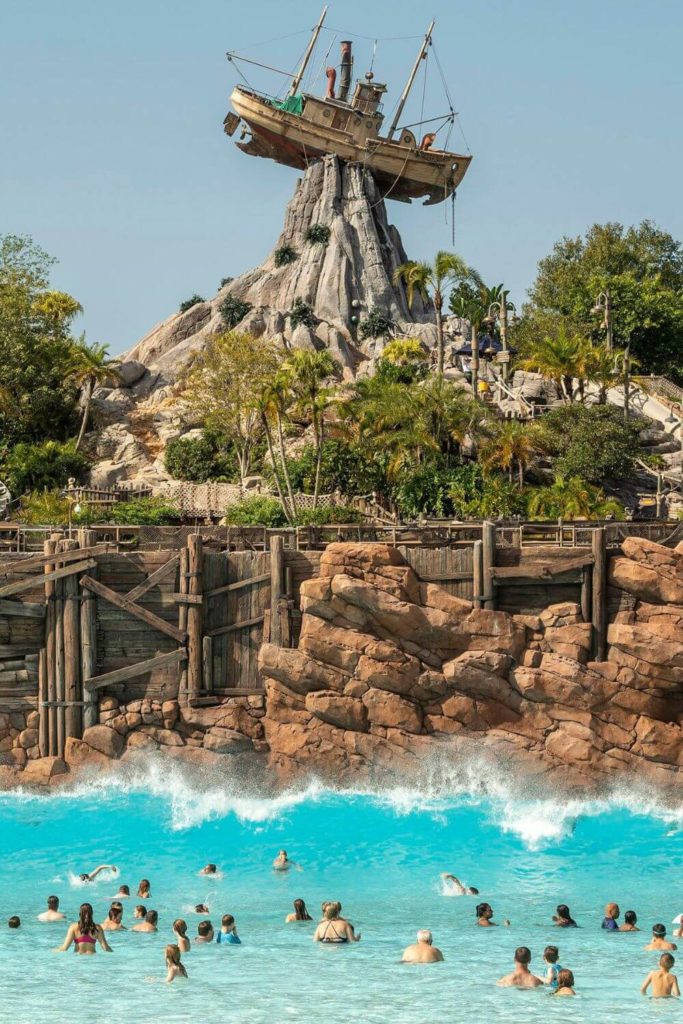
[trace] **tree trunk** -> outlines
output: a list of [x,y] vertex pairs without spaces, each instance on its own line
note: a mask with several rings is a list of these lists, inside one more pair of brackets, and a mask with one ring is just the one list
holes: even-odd
[[86,430],[88,421],[93,389],[91,381],[86,386],[84,400],[83,414],[79,432],[76,442],[75,450],[78,451],[83,440]]
[[288,468],[284,445],[283,429],[282,424],[282,415],[279,408],[276,413],[278,433],[278,440],[285,483],[290,503],[292,519],[296,519],[296,506]]
[[441,294],[437,291],[434,295],[434,301],[437,336],[437,371],[439,375],[443,375],[444,369],[444,340],[443,331],[442,308],[443,300]]
[[293,526],[291,515],[284,497],[280,480],[280,476],[276,460],[269,423],[266,415],[262,413],[262,420],[267,441],[268,450],[272,463],[278,495],[282,504],[288,523]]
[[321,469],[323,445],[323,421],[322,414],[316,428],[314,419],[314,431],[316,439],[317,450],[316,457],[316,466],[314,490],[314,497],[313,508],[315,509],[317,506],[319,490]]
[[519,488],[522,489],[524,485],[524,468],[522,460],[518,460],[518,470]]

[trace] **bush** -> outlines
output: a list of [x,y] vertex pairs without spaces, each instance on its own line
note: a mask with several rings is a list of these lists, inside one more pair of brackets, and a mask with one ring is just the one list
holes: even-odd
[[503,476],[499,474],[484,475],[479,463],[472,463],[456,469],[453,473],[450,495],[457,516],[464,519],[507,518],[526,515],[528,498],[526,492],[522,491]]
[[220,286],[219,284],[219,289],[221,289],[234,280],[234,278],[229,276],[221,279]]
[[318,320],[313,311],[312,307],[298,296],[295,300],[289,315],[292,328],[296,328],[299,324],[303,324],[309,328],[314,328],[318,325]]
[[590,483],[599,484],[604,480],[626,477],[632,473],[635,459],[642,451],[638,434],[642,425],[632,421],[625,424],[621,410],[608,406],[575,404],[550,411],[536,427],[542,449],[552,458],[555,474],[568,478],[578,477]]
[[274,255],[274,263],[277,268],[288,265],[296,261],[298,254],[296,250],[291,245],[284,245],[275,250]]
[[[356,446],[344,440],[331,438],[323,442],[320,482],[320,493],[327,494],[337,491],[350,497],[371,492],[378,489],[380,480],[378,469]],[[315,485],[316,457],[316,448],[311,444],[305,446],[297,457],[288,459],[287,464],[293,490],[311,494]]]
[[17,515],[18,521],[31,525],[45,525],[58,526],[67,525],[69,518],[69,508],[71,505],[72,523],[79,526],[89,525],[101,520],[101,513],[92,506],[81,503],[79,513],[75,513],[75,503],[57,490],[32,492],[22,497]]
[[319,526],[339,524],[349,524],[361,522],[363,517],[359,511],[349,506],[338,506],[323,504],[314,509],[303,509],[298,512],[296,518],[297,525],[315,525]]
[[374,307],[369,313],[366,319],[359,323],[359,332],[361,339],[384,337],[389,337],[395,326],[393,321],[384,312]]
[[231,330],[236,327],[252,308],[252,304],[239,299],[232,295],[228,295],[219,306],[223,325],[226,330]]
[[330,239],[331,232],[328,226],[320,224],[315,224],[308,229],[305,236],[307,242],[314,244],[319,244],[326,246]]
[[254,496],[228,506],[225,511],[225,521],[227,525],[246,526],[261,526],[269,528],[277,528],[287,525],[286,517],[280,501],[275,498],[267,496]]
[[207,300],[205,298],[195,293],[195,294],[185,301],[181,302],[179,309],[179,313],[184,313],[197,304],[203,303]]
[[148,497],[115,504],[105,517],[106,521],[114,524],[127,525],[142,525],[159,526],[177,523],[182,517],[178,508],[166,499],[159,497]]
[[3,479],[14,497],[30,491],[52,490],[66,486],[69,478],[74,477],[77,481],[88,469],[89,461],[82,453],[76,451],[74,442],[61,443],[56,441],[46,441],[37,443],[21,443],[14,446],[7,457],[2,468]]

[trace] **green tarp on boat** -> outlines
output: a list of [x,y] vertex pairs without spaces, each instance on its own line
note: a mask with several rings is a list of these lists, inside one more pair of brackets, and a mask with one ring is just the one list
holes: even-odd
[[272,106],[285,112],[291,113],[301,117],[303,109],[303,96],[298,94],[289,97],[283,102],[270,98],[269,102]]

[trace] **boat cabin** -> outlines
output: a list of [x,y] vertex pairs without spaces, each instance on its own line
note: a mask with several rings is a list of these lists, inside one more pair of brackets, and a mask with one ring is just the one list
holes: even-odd
[[383,121],[383,115],[380,111],[381,99],[386,90],[386,85],[358,81],[351,104],[338,99],[323,98],[310,94],[304,94],[304,107],[303,116],[310,123],[346,132],[350,135],[355,143],[361,145],[369,138],[377,138]]

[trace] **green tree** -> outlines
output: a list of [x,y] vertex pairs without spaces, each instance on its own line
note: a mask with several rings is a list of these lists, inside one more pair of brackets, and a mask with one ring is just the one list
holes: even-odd
[[437,335],[437,372],[443,375],[444,361],[443,308],[446,290],[462,282],[473,282],[478,285],[480,279],[474,270],[457,254],[444,251],[438,251],[432,263],[409,261],[399,266],[394,273],[394,283],[404,283],[408,305],[412,306],[416,293],[426,300],[430,297],[434,305]]
[[615,407],[603,405],[585,406],[577,404],[552,410],[534,425],[535,443],[551,460],[555,471],[566,479],[578,477],[591,483],[600,483],[604,480],[626,478],[632,474],[636,458],[641,455],[641,444],[639,438],[640,424],[634,421],[624,422],[621,411]]
[[610,288],[614,331],[617,342],[630,336],[632,353],[641,363],[644,371],[664,374],[683,382],[683,250],[680,243],[647,220],[635,227],[625,228],[619,223],[594,224],[583,237],[565,238],[556,243],[551,254],[540,261],[536,280],[530,291],[530,303],[525,309],[525,318],[533,324],[536,318],[558,318],[571,325],[582,325],[591,332],[593,342],[604,342],[604,333],[599,320],[591,311],[598,293]]
[[569,477],[557,475],[553,484],[546,487],[536,488],[530,494],[528,508],[531,519],[554,520],[560,518],[565,520],[588,519],[601,519],[607,517],[623,518],[624,508],[614,499],[606,498],[603,491],[577,476]]
[[569,334],[563,326],[555,335],[546,335],[537,339],[530,347],[526,355],[520,361],[518,365],[523,369],[540,373],[543,377],[553,382],[558,398],[569,405],[575,399],[574,379],[578,379],[580,391],[586,372],[586,354],[589,346],[586,340],[577,334]]
[[478,451],[478,458],[487,472],[498,469],[508,472],[509,483],[512,483],[513,469],[517,468],[518,484],[520,490],[524,485],[524,476],[526,469],[538,451],[538,447],[534,431],[524,424],[510,419],[497,423],[490,429],[488,435],[480,445]]
[[339,366],[327,350],[319,351],[295,350],[286,359],[283,368],[289,379],[295,409],[310,420],[312,426],[316,451],[316,467],[313,508],[316,508],[319,493],[322,452],[325,430],[325,414],[333,395],[333,388],[325,384],[339,371]]
[[38,442],[20,442],[13,446],[3,462],[2,473],[4,480],[13,495],[18,496],[31,491],[51,490],[61,488],[67,484],[69,477],[81,478],[90,465],[86,457],[75,449],[74,441],[63,443],[52,440]]
[[80,449],[87,427],[93,394],[96,388],[109,380],[120,383],[121,377],[117,367],[121,361],[117,359],[109,359],[108,346],[96,343],[88,345],[82,337],[73,347],[72,355],[65,376],[74,382],[81,391],[82,399],[82,415],[80,427],[75,446],[76,451]]

